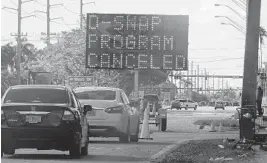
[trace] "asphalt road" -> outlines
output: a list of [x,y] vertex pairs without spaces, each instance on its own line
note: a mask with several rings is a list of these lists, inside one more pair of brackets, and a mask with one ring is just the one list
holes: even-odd
[[124,162],[148,162],[150,156],[158,152],[165,147],[175,142],[191,139],[197,139],[220,138],[237,136],[237,132],[211,133],[206,130],[200,130],[199,126],[193,125],[193,122],[199,119],[209,119],[228,118],[232,116],[235,112],[235,107],[227,107],[226,110],[215,110],[211,107],[199,107],[195,112],[193,109],[185,110],[168,110],[168,124],[166,132],[162,132],[158,131],[154,125],[150,125],[151,136],[154,140],[141,140],[137,143],[122,144],[118,142],[118,138],[91,138],[89,148],[89,156],[83,157],[78,160],[68,158],[68,152],[52,151],[40,151],[29,149],[22,149],[16,150],[16,154],[12,156],[6,155],[0,160],[4,163],[18,163],[25,162],[29,163],[40,162],[71,162],[75,163],[88,161],[97,163]]

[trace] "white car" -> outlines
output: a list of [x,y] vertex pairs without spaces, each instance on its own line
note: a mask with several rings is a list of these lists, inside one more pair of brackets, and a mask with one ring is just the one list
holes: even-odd
[[124,91],[118,88],[102,87],[81,87],[74,89],[74,91],[82,105],[88,105],[88,104],[92,106],[92,111],[87,114],[87,118],[90,126],[89,133],[91,137],[119,137],[120,142],[128,142],[130,141],[137,142],[139,137],[139,112],[136,108],[131,105],[127,96]]
[[180,103],[181,107],[180,105],[180,111],[183,107],[185,110],[188,110],[188,108],[194,108],[192,109],[196,110],[198,106],[198,103],[191,100],[183,99],[179,99]]

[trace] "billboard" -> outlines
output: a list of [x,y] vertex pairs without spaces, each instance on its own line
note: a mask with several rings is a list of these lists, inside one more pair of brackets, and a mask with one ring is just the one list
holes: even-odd
[[172,70],[188,70],[188,38],[189,16],[185,15],[150,15],[116,14],[98,14],[88,13],[87,18],[86,47],[86,68],[105,69],[149,69]]
[[72,86],[70,87],[86,86],[93,86],[97,84],[96,78],[93,76],[70,76],[68,79],[68,85]]

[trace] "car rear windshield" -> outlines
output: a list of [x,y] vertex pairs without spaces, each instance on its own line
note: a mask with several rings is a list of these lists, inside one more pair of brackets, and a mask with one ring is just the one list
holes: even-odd
[[86,100],[115,100],[116,98],[116,92],[111,90],[92,90],[88,91],[82,91],[76,92],[76,94],[79,99]]
[[64,104],[68,103],[68,95],[66,90],[62,89],[58,89],[30,88],[26,88],[24,89],[11,89],[7,94],[4,100],[5,103],[55,103]]
[[178,100],[181,102],[187,102],[187,100]]
[[217,104],[223,104],[223,102],[217,102]]

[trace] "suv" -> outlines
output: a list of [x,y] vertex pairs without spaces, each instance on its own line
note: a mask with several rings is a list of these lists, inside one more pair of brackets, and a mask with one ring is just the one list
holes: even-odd
[[191,100],[181,99],[179,100],[181,105],[180,110],[183,108],[185,108],[185,110],[188,110],[188,108],[193,108],[195,111],[197,108],[198,104],[195,102]]
[[4,95],[2,99],[1,114],[1,150],[1,155],[5,154],[12,155],[15,153],[15,149],[26,148],[34,148],[38,150],[49,150],[53,149],[58,150],[65,151],[69,150],[70,156],[73,158],[78,158],[82,155],[88,155],[88,126],[85,114],[93,108],[89,105],[81,106],[75,94],[69,87],[53,85],[17,85],[9,88]]
[[224,102],[220,101],[217,101],[215,104],[215,110],[219,108],[223,109],[224,110],[225,110],[225,106]]

